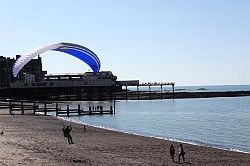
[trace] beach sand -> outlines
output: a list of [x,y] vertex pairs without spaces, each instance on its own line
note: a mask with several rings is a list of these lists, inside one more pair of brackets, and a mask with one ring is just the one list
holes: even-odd
[[[84,127],[80,124],[72,123],[73,130],[71,134],[75,143],[70,145],[64,137],[62,130],[63,124],[67,125],[71,123],[66,121],[50,116],[12,115],[4,114],[1,109],[0,122],[0,132],[3,131],[3,135],[0,135],[0,165],[6,165],[10,166],[21,165],[67,165],[111,165],[115,166],[120,165],[191,165],[198,165],[213,166],[218,165],[222,166],[237,165],[250,165],[250,154],[247,154],[204,147],[186,144],[183,144],[186,154],[186,163],[175,163],[170,159],[169,150],[171,144],[173,144],[177,150],[180,143],[153,138],[132,135],[123,133],[86,126],[87,132],[84,132]],[[174,157],[177,161],[177,156]]]

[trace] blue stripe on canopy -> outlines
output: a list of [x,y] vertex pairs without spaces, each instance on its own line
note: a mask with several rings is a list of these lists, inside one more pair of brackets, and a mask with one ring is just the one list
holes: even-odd
[[90,66],[94,73],[99,72],[100,68],[100,66],[99,59],[95,58],[97,57],[92,55],[91,54],[86,52],[87,51],[80,50],[73,48],[68,48],[62,47],[64,48],[59,48],[54,50],[57,51],[64,52],[71,55],[83,61],[88,65]]

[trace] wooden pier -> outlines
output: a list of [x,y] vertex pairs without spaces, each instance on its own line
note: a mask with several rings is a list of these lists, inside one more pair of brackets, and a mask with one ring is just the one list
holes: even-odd
[[30,101],[10,100],[0,100],[0,109],[9,109],[9,114],[12,115],[23,115],[28,114],[39,115],[43,115],[47,116],[49,112],[50,113],[55,113],[55,116],[62,116],[66,117],[75,116],[94,115],[115,114],[115,105],[110,107],[109,109],[104,109],[103,106],[91,107],[90,105],[88,110],[83,110],[79,103],[77,109],[73,108],[72,107],[71,109],[69,105],[67,105],[66,109],[62,109],[62,108],[58,106],[58,103],[47,102],[43,101]]
[[[128,97],[135,99],[135,98],[138,100],[143,99],[147,99],[149,100],[154,99],[153,95],[158,96],[155,98],[159,99],[163,99],[165,97],[162,95],[166,95],[166,93],[163,93],[163,87],[166,86],[172,86],[172,93],[171,98],[174,99],[175,97],[175,83],[173,82],[158,83],[158,82],[151,83],[151,82],[146,83],[142,83],[125,81],[121,81],[117,83],[117,84],[123,87],[125,87],[125,99],[127,100],[130,98]],[[153,91],[152,92],[151,87],[158,87],[156,86],[160,87],[160,91],[159,92]],[[148,91],[140,91],[139,88],[142,87],[146,87],[144,86],[148,87]],[[122,94],[123,93],[116,93],[116,97],[120,98],[118,99],[123,99]],[[136,87],[136,91],[128,91],[128,87]]]

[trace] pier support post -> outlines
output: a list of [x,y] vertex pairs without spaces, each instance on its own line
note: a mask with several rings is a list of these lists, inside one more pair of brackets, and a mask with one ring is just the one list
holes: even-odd
[[139,100],[139,86],[137,84],[137,100]]
[[162,84],[160,85],[161,89],[161,100],[162,98],[162,87],[163,85]]
[[149,91],[150,101],[151,99],[151,86],[149,84]]
[[114,115],[116,112],[116,106],[115,108],[116,104],[116,96],[114,96]]
[[127,89],[127,85],[125,86],[126,88],[126,100],[128,100],[128,96]]
[[173,83],[172,86],[172,92],[173,90],[172,98],[175,99],[174,92],[175,94],[174,85]]

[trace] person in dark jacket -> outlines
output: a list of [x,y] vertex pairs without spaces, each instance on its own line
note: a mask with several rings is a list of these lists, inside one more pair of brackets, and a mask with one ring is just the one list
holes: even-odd
[[74,144],[72,137],[70,133],[72,129],[71,124],[65,128],[64,124],[63,126],[63,130],[64,136],[65,137],[68,139],[68,143],[70,144]]
[[169,150],[171,158],[174,163],[174,161],[175,149],[173,145],[171,143],[170,152]]

